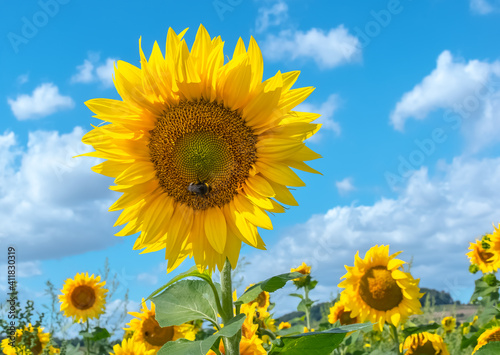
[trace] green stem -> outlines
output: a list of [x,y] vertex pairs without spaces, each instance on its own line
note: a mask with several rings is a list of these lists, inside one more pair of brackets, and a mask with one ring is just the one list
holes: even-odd
[[[232,289],[231,271],[232,269],[228,259],[226,259],[221,275],[222,303],[223,314],[221,314],[224,324],[227,324],[234,316],[233,310]],[[239,346],[241,335],[241,331],[232,337],[228,338],[223,338],[224,342],[225,350],[225,355],[239,355]]]
[[[85,338],[86,351],[87,355],[90,355],[90,342],[88,337],[85,337],[84,340]],[[88,336],[89,330],[89,322],[87,318],[86,323],[86,335]]]
[[396,345],[396,353],[399,355],[401,355],[400,348],[398,333],[397,328],[392,324],[390,324],[390,326],[392,330],[394,337]]
[[309,296],[309,290],[308,286],[305,286],[304,288],[305,294],[306,308],[306,323],[308,331],[311,331],[310,319],[310,315]]

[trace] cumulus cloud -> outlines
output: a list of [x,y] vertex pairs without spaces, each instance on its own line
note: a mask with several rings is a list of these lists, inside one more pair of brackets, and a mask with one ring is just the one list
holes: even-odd
[[[251,266],[247,268],[245,284],[258,281],[277,273],[285,272],[304,261],[313,266],[313,274],[325,288],[313,291],[312,298],[327,300],[331,294],[335,295],[340,277],[345,273],[344,265],[353,265],[354,255],[358,249],[361,256],[373,245],[389,244],[392,253],[403,249],[400,258],[408,262],[413,257],[412,274],[421,280],[420,287],[429,287],[447,291],[456,299],[466,300],[471,296],[474,278],[468,271],[468,261],[465,255],[470,242],[487,232],[493,232],[492,222],[499,222],[497,202],[500,197],[500,191],[497,187],[500,176],[500,159],[469,160],[461,157],[448,164],[438,164],[436,176],[429,176],[427,168],[422,168],[411,177],[404,191],[396,198],[382,198],[370,205],[350,206],[336,206],[324,214],[312,216],[306,223],[293,226],[281,236],[280,240],[266,251],[252,251]],[[294,291],[287,289],[274,299],[291,304],[288,309],[276,308],[277,315],[293,309],[293,301],[285,293]]]
[[82,64],[76,67],[77,72],[71,77],[71,82],[76,83],[88,83],[99,82],[105,87],[111,87],[113,83],[114,64],[117,60],[113,58],[107,58],[104,63],[99,64],[99,55],[94,53],[90,53],[88,57]]
[[494,12],[498,12],[500,9],[500,1],[498,0],[470,0],[470,7],[473,12],[483,15],[488,14]]
[[444,110],[443,120],[448,123],[455,122],[454,128],[461,127],[473,150],[477,151],[488,144],[499,140],[500,134],[500,127],[497,123],[500,118],[500,60],[490,63],[473,59],[467,62],[459,58],[454,58],[450,51],[445,51],[439,55],[435,69],[410,91],[404,94],[391,114],[390,120],[395,129],[403,131],[406,120],[410,118],[422,120],[428,117],[430,113],[440,109]]
[[331,29],[327,32],[321,29],[313,28],[306,32],[290,30],[281,31],[278,35],[268,35],[263,44],[263,52],[269,60],[304,59],[314,60],[319,67],[323,69],[330,69],[348,63],[361,60],[361,47],[358,38],[354,36],[342,25],[339,26]]
[[356,190],[355,189],[353,182],[353,180],[351,177],[347,177],[340,181],[336,181],[335,184],[340,195],[345,195],[352,191]]
[[314,123],[319,123],[323,125],[320,131],[309,139],[308,142],[318,142],[322,136],[322,132],[325,132],[325,130],[329,130],[333,132],[338,136],[341,134],[341,128],[339,123],[335,121],[333,117],[335,112],[340,104],[340,97],[336,94],[331,94],[326,101],[320,104],[314,104],[307,102],[302,103],[293,110],[304,112],[313,112],[321,114],[321,117],[317,119]]
[[288,16],[288,5],[283,1],[279,1],[271,6],[272,7],[265,6],[258,9],[258,13],[256,21],[256,32],[261,33],[265,31],[272,26],[278,26],[286,20]]
[[72,98],[68,96],[64,96],[59,93],[59,88],[52,83],[44,83],[34,89],[32,95],[23,94],[18,96],[14,99],[8,98],[8,102],[15,117],[19,120],[24,120],[41,118],[62,110],[74,108],[74,102]]
[[111,179],[91,172],[90,167],[98,163],[98,159],[85,157],[75,159],[73,156],[90,151],[90,147],[83,145],[80,140],[85,131],[78,127],[68,134],[61,134],[57,132],[39,131],[29,133],[27,145],[20,145],[12,132],[0,135],[0,215],[5,216],[0,233],[0,244],[5,245],[12,244],[19,248],[18,252],[20,260],[31,261],[62,257],[105,248],[118,242],[119,238],[114,237],[113,223],[116,215],[107,211],[109,207],[117,196],[106,188],[111,184]]

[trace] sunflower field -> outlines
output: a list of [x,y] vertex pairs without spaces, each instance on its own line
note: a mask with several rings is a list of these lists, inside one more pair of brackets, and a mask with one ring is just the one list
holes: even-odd
[[[124,226],[117,236],[135,236],[134,249],[147,253],[162,250],[165,254],[168,272],[174,270],[189,256],[196,264],[141,300],[140,312],[129,312],[131,320],[108,329],[100,321],[115,287],[106,275],[90,275],[84,270],[60,285],[48,284],[52,300],[50,333],[43,328],[44,314],[36,314],[33,300],[23,307],[18,303],[12,307],[19,322],[15,328],[7,319],[1,321],[3,336],[1,347],[3,354],[88,354],[146,355],[159,354],[225,355],[304,354],[318,355],[405,354],[462,354],[491,355],[500,353],[499,282],[494,275],[500,266],[500,224],[469,246],[470,273],[479,275],[470,303],[475,305],[474,312],[464,321],[458,322],[455,313],[436,320],[431,311],[434,305],[429,297],[425,303],[421,300],[424,295],[401,251],[390,253],[390,245],[377,245],[355,254],[338,284],[341,291],[317,319],[311,315],[315,302],[309,295],[318,285],[311,267],[305,263],[248,287],[239,296],[233,284],[242,243],[258,249],[266,248],[257,228],[272,229],[270,214],[285,212],[288,207],[298,205],[290,190],[306,185],[291,168],[318,174],[307,162],[321,157],[303,143],[319,131],[318,113],[293,110],[313,92],[313,87],[293,88],[300,72],[280,72],[264,81],[262,52],[252,36],[247,46],[240,37],[230,59],[224,54],[222,37],[212,37],[201,24],[190,50],[183,38],[186,32],[177,33],[169,29],[164,53],[156,42],[147,57],[140,46],[140,67],[119,60],[114,70],[114,84],[122,100],[92,99],[85,103],[102,123],[83,136],[82,141],[95,150],[80,155],[104,160],[92,168],[94,172],[113,178],[116,184],[109,188],[122,194],[108,210],[121,212],[115,225]],[[273,311],[273,292],[288,284],[294,284],[298,316],[287,321],[276,320]],[[63,319],[81,325],[79,336],[73,339],[61,339]],[[122,331],[123,336],[117,340],[115,333]]]

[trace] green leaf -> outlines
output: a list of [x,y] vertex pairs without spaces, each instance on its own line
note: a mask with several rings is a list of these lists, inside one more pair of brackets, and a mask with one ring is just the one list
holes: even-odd
[[195,265],[193,267],[171,279],[168,283],[164,285],[152,293],[147,297],[146,301],[152,299],[152,298],[160,293],[167,288],[167,287],[180,280],[187,277],[197,277],[202,279],[210,283],[212,282],[211,278],[207,270],[203,273],[200,273]]
[[171,355],[183,355],[187,354],[192,355],[206,355],[218,338],[222,336],[227,337],[231,337],[237,333],[241,328],[246,317],[246,314],[240,314],[233,318],[218,332],[201,341],[188,341],[184,339],[180,339],[176,341],[167,342],[158,352],[158,355],[162,355],[166,354]]
[[180,325],[186,322],[201,319],[205,319],[215,324],[217,320],[217,307],[214,295],[210,286],[207,282],[199,280],[181,280],[163,290],[163,292],[153,298],[156,308],[156,319],[161,327],[176,325]]
[[440,324],[434,323],[431,324],[428,324],[415,326],[411,327],[405,328],[403,332],[404,338],[405,338],[412,334],[419,333],[431,330],[438,329]]
[[486,283],[482,278],[475,280],[475,289],[473,295],[471,296],[470,303],[472,303],[478,300],[479,298],[484,299],[488,299],[492,297],[497,297],[497,294],[499,287],[498,285],[491,286]]
[[273,292],[285,286],[286,282],[294,279],[303,276],[303,274],[296,272],[291,273],[287,273],[278,275],[256,284],[251,287],[242,295],[238,299],[234,304],[241,304],[250,302],[257,298],[262,291]]
[[280,338],[281,342],[275,345],[269,355],[283,354],[290,355],[301,355],[305,354],[312,355],[330,355],[342,342],[348,332],[359,330],[367,330],[372,328],[374,324],[366,323],[364,324],[356,324],[344,326],[320,332],[313,332],[296,335],[284,336]]
[[302,312],[306,312],[307,308],[310,308],[314,302],[315,301],[310,300],[307,300],[303,299],[298,305],[297,307],[297,311]]
[[475,352],[475,355],[496,355],[500,354],[500,341],[496,341],[488,343],[486,345],[482,346],[479,350]]
[[303,295],[296,293],[292,293],[288,295],[291,296],[296,297],[302,299],[304,298]]

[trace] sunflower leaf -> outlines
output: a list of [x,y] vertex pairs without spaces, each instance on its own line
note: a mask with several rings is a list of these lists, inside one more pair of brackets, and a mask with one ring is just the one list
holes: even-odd
[[430,324],[420,325],[412,327],[408,327],[403,330],[403,334],[404,338],[408,337],[410,335],[436,329],[438,329],[440,324],[434,323]]
[[181,280],[169,286],[158,295],[153,297],[153,301],[156,306],[156,319],[161,327],[176,325],[180,325],[186,322],[199,319],[204,319],[216,324],[218,310],[217,303],[212,288],[207,282],[199,280]]
[[275,343],[273,348],[269,355],[285,354],[288,355],[300,355],[304,354],[313,355],[329,355],[341,344],[348,332],[359,330],[367,330],[372,328],[373,324],[366,323],[364,324],[356,324],[339,327],[320,332],[312,332],[288,336],[281,336],[281,343]]
[[477,355],[498,355],[500,352],[500,342],[496,341],[495,341],[488,343],[480,348],[478,348],[480,349],[473,354]]
[[286,282],[294,279],[303,276],[300,272],[292,272],[278,275],[258,283],[249,288],[246,292],[239,297],[235,303],[236,304],[241,304],[250,302],[257,298],[262,291],[273,292],[285,286]]
[[175,277],[171,279],[168,283],[159,288],[148,296],[146,300],[150,300],[155,296],[159,294],[164,291],[167,287],[180,280],[187,277],[197,277],[202,279],[210,283],[212,282],[210,275],[206,272],[200,273],[197,268],[198,267],[194,266],[185,272],[181,273]]
[[205,355],[212,347],[219,337],[230,337],[236,334],[241,328],[245,320],[246,316],[245,314],[239,314],[224,325],[224,327],[218,332],[201,341],[188,341],[184,339],[180,339],[176,341],[167,342],[158,352],[158,355],[168,354],[169,355],[183,355],[187,354],[198,355]]

